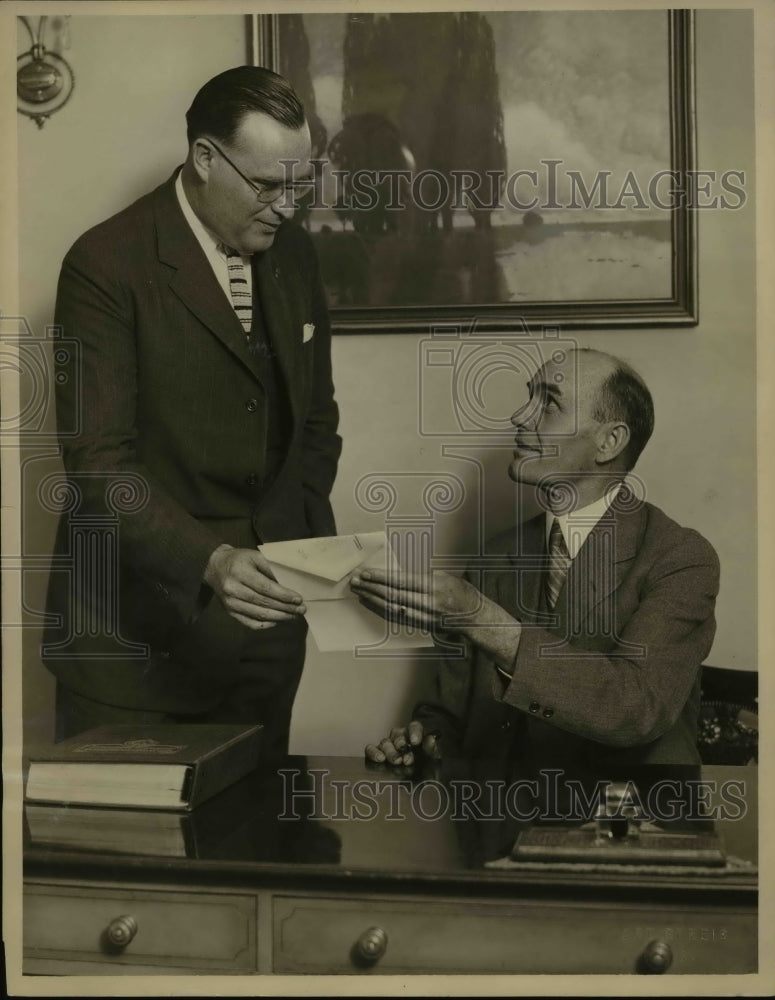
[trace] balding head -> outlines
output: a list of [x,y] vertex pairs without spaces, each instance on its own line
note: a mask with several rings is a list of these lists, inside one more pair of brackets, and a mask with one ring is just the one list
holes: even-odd
[[513,479],[538,486],[544,492],[562,484],[571,489],[577,506],[583,506],[601,496],[631,469],[653,428],[653,409],[650,395],[642,379],[627,364],[604,352],[589,350],[562,351],[557,349],[529,382],[530,401],[511,417],[516,428],[514,457],[508,472]]
[[629,428],[629,440],[622,454],[625,471],[632,469],[651,436],[654,426],[654,409],[651,394],[642,377],[628,364],[615,356],[592,349],[580,349],[575,352],[579,363],[579,372],[586,372],[583,380],[588,386],[593,398],[592,415],[601,423],[622,421]]

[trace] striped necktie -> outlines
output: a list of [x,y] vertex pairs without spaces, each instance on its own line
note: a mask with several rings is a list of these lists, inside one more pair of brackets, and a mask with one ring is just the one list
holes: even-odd
[[248,284],[245,266],[241,255],[236,251],[225,245],[221,246],[226,255],[229,280],[230,294],[233,306],[246,334],[250,335],[252,324],[252,297]]
[[554,609],[560,592],[565,581],[571,561],[559,521],[555,516],[550,530],[548,547],[549,559],[549,565],[545,578],[545,586],[546,598],[549,609]]

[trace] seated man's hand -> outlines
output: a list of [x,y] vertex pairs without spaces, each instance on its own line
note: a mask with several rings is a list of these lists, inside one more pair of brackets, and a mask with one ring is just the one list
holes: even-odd
[[204,581],[218,596],[227,612],[240,623],[254,630],[270,628],[282,621],[305,614],[306,608],[299,594],[280,585],[274,578],[269,563],[258,550],[235,548],[228,545],[221,545],[211,555],[203,577]]
[[[438,629],[464,632],[466,620],[470,620],[482,606],[482,594],[465,580],[439,570],[428,575],[388,573],[377,569],[368,569],[355,573],[350,582],[351,588],[365,606],[387,619],[406,623],[428,631]],[[460,617],[462,621],[448,620]]]
[[413,719],[406,727],[394,727],[388,736],[376,744],[368,744],[365,748],[366,758],[375,763],[387,762],[397,766],[408,766],[414,763],[416,751],[422,751],[429,759],[436,760],[442,759],[438,734],[424,732],[422,723]]

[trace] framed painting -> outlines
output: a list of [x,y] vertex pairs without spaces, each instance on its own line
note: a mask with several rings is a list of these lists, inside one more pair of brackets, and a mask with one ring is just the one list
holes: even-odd
[[697,325],[696,209],[712,197],[707,177],[700,186],[695,168],[693,16],[689,10],[548,11],[274,14],[248,17],[253,61],[285,74],[304,101],[312,134],[316,185],[300,203],[296,220],[309,230],[317,248],[335,329],[340,332],[427,332],[430,325],[450,323],[492,331],[513,329],[516,322],[576,328]]

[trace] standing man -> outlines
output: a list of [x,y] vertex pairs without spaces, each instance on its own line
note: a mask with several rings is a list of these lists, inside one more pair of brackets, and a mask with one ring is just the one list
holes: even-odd
[[382,615],[457,634],[464,640],[466,657],[445,659],[438,671],[438,700],[417,706],[412,722],[365,749],[370,760],[409,765],[418,747],[434,758],[443,753],[472,759],[515,760],[526,766],[572,768],[598,772],[607,768],[644,764],[691,765],[700,762],[696,745],[701,665],[712,645],[719,567],[714,549],[697,532],[680,526],[652,504],[637,501],[624,483],[653,430],[653,403],[643,379],[627,364],[600,351],[570,351],[574,366],[555,358],[543,365],[530,382],[530,402],[513,416],[517,444],[509,471],[513,480],[535,486],[546,512],[492,539],[478,568],[474,563],[463,580],[444,573],[393,580],[375,571],[355,576],[351,585],[362,601]]
[[[80,379],[75,357],[56,395],[61,428],[77,426],[77,435],[61,438],[69,488],[76,501],[60,524],[49,594],[50,625],[44,638],[43,659],[57,678],[57,732],[61,737],[104,722],[212,721],[265,723],[268,747],[286,752],[291,712],[303,665],[306,629],[301,596],[278,585],[257,547],[261,542],[336,533],[329,499],[341,446],[331,373],[329,323],[315,255],[306,232],[291,224],[294,188],[311,177],[310,136],[302,105],[287,81],[266,69],[246,66],[225,71],[201,87],[187,114],[188,154],[185,163],[160,187],[81,237],[65,257],[58,288],[56,324],[80,345]],[[107,549],[96,558],[73,540],[88,518],[115,526],[116,561]]]

